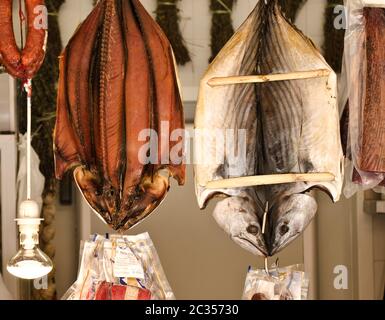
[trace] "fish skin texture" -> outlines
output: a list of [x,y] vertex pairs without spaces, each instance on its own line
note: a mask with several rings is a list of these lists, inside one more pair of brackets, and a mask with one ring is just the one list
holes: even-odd
[[[265,245],[260,244],[260,234],[256,235],[255,249],[247,249],[257,255],[265,255],[266,247],[269,255],[276,254],[301,234],[316,213],[316,202],[309,191],[315,187],[326,191],[335,202],[340,199],[343,177],[343,156],[340,138],[339,114],[337,104],[337,80],[336,75],[311,41],[292,25],[282,14],[276,1],[260,1],[247,19],[209,67],[201,82],[196,114],[195,125],[197,130],[212,129],[245,129],[247,138],[246,162],[232,163],[227,158],[224,164],[209,160],[205,163],[198,163],[195,167],[195,178],[197,199],[200,207],[204,208],[210,199],[218,195],[230,197],[245,197],[252,199],[256,225],[262,225],[266,202],[269,202],[267,231],[264,235]],[[231,189],[212,190],[205,188],[207,182],[235,177],[231,171],[232,166],[237,166],[239,171],[236,176],[246,176],[291,173],[306,173],[329,172],[335,175],[335,181],[323,183],[302,183]],[[325,69],[330,71],[329,78],[322,78],[253,84],[210,87],[207,82],[210,78],[243,75],[283,73],[308,70]],[[204,141],[197,139],[195,146],[197,155],[205,155],[205,159],[215,159],[218,149],[215,144],[215,137],[205,137]],[[284,232],[283,224],[288,225],[289,231]],[[226,228],[226,232],[234,239],[234,235]],[[216,217],[220,216],[217,211],[213,213]],[[297,210],[294,216],[290,210]],[[219,210],[224,210],[222,205]]]
[[103,0],[98,3],[90,14],[77,30],[60,58],[60,73],[57,110],[57,119],[54,136],[55,165],[57,178],[61,179],[67,171],[74,170],[74,178],[86,201],[100,218],[115,230],[127,230],[139,223],[157,208],[166,196],[170,186],[169,178],[173,177],[183,186],[185,178],[185,166],[182,162],[174,164],[167,158],[170,150],[180,141],[170,141],[167,148],[160,148],[157,163],[143,164],[139,159],[139,154],[145,143],[139,140],[139,133],[143,130],[153,129],[158,135],[158,145],[162,147],[170,138],[170,134],[161,133],[161,124],[167,121],[170,125],[170,131],[184,128],[183,106],[180,95],[173,53],[169,42],[159,27],[137,0]]

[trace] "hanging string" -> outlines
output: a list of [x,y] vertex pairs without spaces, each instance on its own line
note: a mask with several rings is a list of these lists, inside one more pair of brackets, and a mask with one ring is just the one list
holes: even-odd
[[262,230],[262,234],[264,235],[266,230],[267,219],[269,207],[269,202],[267,202],[266,205],[263,218]]
[[267,276],[271,276],[269,269],[268,262],[268,257],[265,257],[264,262],[264,268],[267,275]]
[[[40,244],[43,251],[54,261],[56,251],[54,238],[55,236],[56,225],[55,221],[57,208],[56,203],[57,192],[56,183],[54,176],[54,166],[52,144],[52,134],[55,122],[55,115],[57,88],[57,83],[59,71],[59,59],[62,49],[61,34],[58,22],[58,17],[61,7],[66,2],[63,0],[45,0],[45,4],[48,12],[48,22],[49,28],[46,52],[46,57],[39,71],[33,79],[32,98],[33,107],[32,118],[32,134],[40,127],[39,134],[34,138],[32,135],[33,147],[40,159],[40,169],[45,178],[45,185],[43,195],[42,217],[44,218],[40,234]],[[56,268],[48,275],[47,282],[47,287],[43,289],[33,288],[32,292],[34,300],[56,300],[57,296],[56,287]],[[20,108],[23,112],[21,119],[21,128],[26,122],[26,107]]]
[[[31,155],[32,125],[32,120],[31,107],[32,103],[31,99],[32,95],[32,79],[27,79],[23,84],[25,90],[27,94],[27,165],[27,169],[26,167],[27,173],[27,200],[31,200]],[[22,0],[19,0],[19,22],[20,30],[21,48],[24,48],[24,25],[26,18],[23,9],[22,4]]]
[[[264,214],[263,216],[262,231],[262,235],[265,235],[267,220],[269,208],[269,202],[267,202],[265,208]],[[269,257],[265,256],[264,261],[264,268],[267,275],[270,276],[270,274],[268,264],[268,258]]]
[[214,10],[211,12],[216,13],[221,13],[232,14],[232,8],[229,7],[224,1],[220,0],[215,0],[226,10]]

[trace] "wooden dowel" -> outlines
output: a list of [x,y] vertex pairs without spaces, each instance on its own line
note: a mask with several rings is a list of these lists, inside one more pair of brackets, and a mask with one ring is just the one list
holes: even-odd
[[335,176],[330,173],[318,173],[296,174],[284,174],[266,175],[245,177],[235,178],[213,181],[208,182],[205,187],[208,189],[220,189],[237,188],[257,186],[264,185],[269,185],[290,183],[301,182],[330,182],[335,180]]
[[280,74],[259,75],[243,76],[217,77],[211,78],[208,82],[209,85],[213,87],[218,86],[231,85],[238,84],[259,83],[263,83],[275,81],[294,80],[304,79],[317,78],[328,77],[330,74],[330,70],[324,69],[318,69],[320,70],[305,71]]
[[363,0],[363,5],[367,7],[380,7],[385,8],[385,4],[384,0]]

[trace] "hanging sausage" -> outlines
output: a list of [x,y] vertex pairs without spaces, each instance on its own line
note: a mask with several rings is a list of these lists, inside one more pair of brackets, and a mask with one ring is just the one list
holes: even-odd
[[39,69],[44,59],[47,35],[46,10],[44,4],[44,0],[24,0],[27,14],[27,35],[25,47],[20,50],[16,43],[13,27],[13,0],[2,0],[0,3],[0,29],[2,33],[0,40],[0,60],[8,73],[15,78],[26,79],[32,79]]
[[[54,136],[56,173],[58,179],[62,178],[65,172],[75,168],[74,175],[78,185],[88,203],[101,218],[115,230],[127,230],[146,218],[165,198],[170,187],[169,177],[174,177],[180,184],[184,183],[185,169],[182,159],[171,159],[171,151],[183,138],[171,139],[171,134],[184,127],[183,109],[179,90],[172,49],[165,35],[138,0],[101,0],[78,29],[61,56],[56,128]],[[141,153],[147,137],[155,147],[156,156]],[[141,141],[140,135],[147,132],[151,134]],[[163,124],[167,125],[169,133],[162,131]]]

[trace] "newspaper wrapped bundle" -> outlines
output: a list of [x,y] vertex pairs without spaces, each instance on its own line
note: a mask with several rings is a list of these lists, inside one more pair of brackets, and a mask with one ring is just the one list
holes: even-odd
[[77,280],[66,293],[61,300],[175,300],[174,295],[166,278],[157,253],[152,241],[147,233],[136,236],[126,236],[114,235],[108,238],[98,235],[92,236],[90,240],[81,244],[81,262]]
[[303,271],[302,273],[303,266],[299,265],[282,268],[278,268],[274,265],[271,271],[266,271],[261,269],[255,270],[250,269],[247,275],[243,297],[242,300],[307,300],[309,284],[308,276]]

